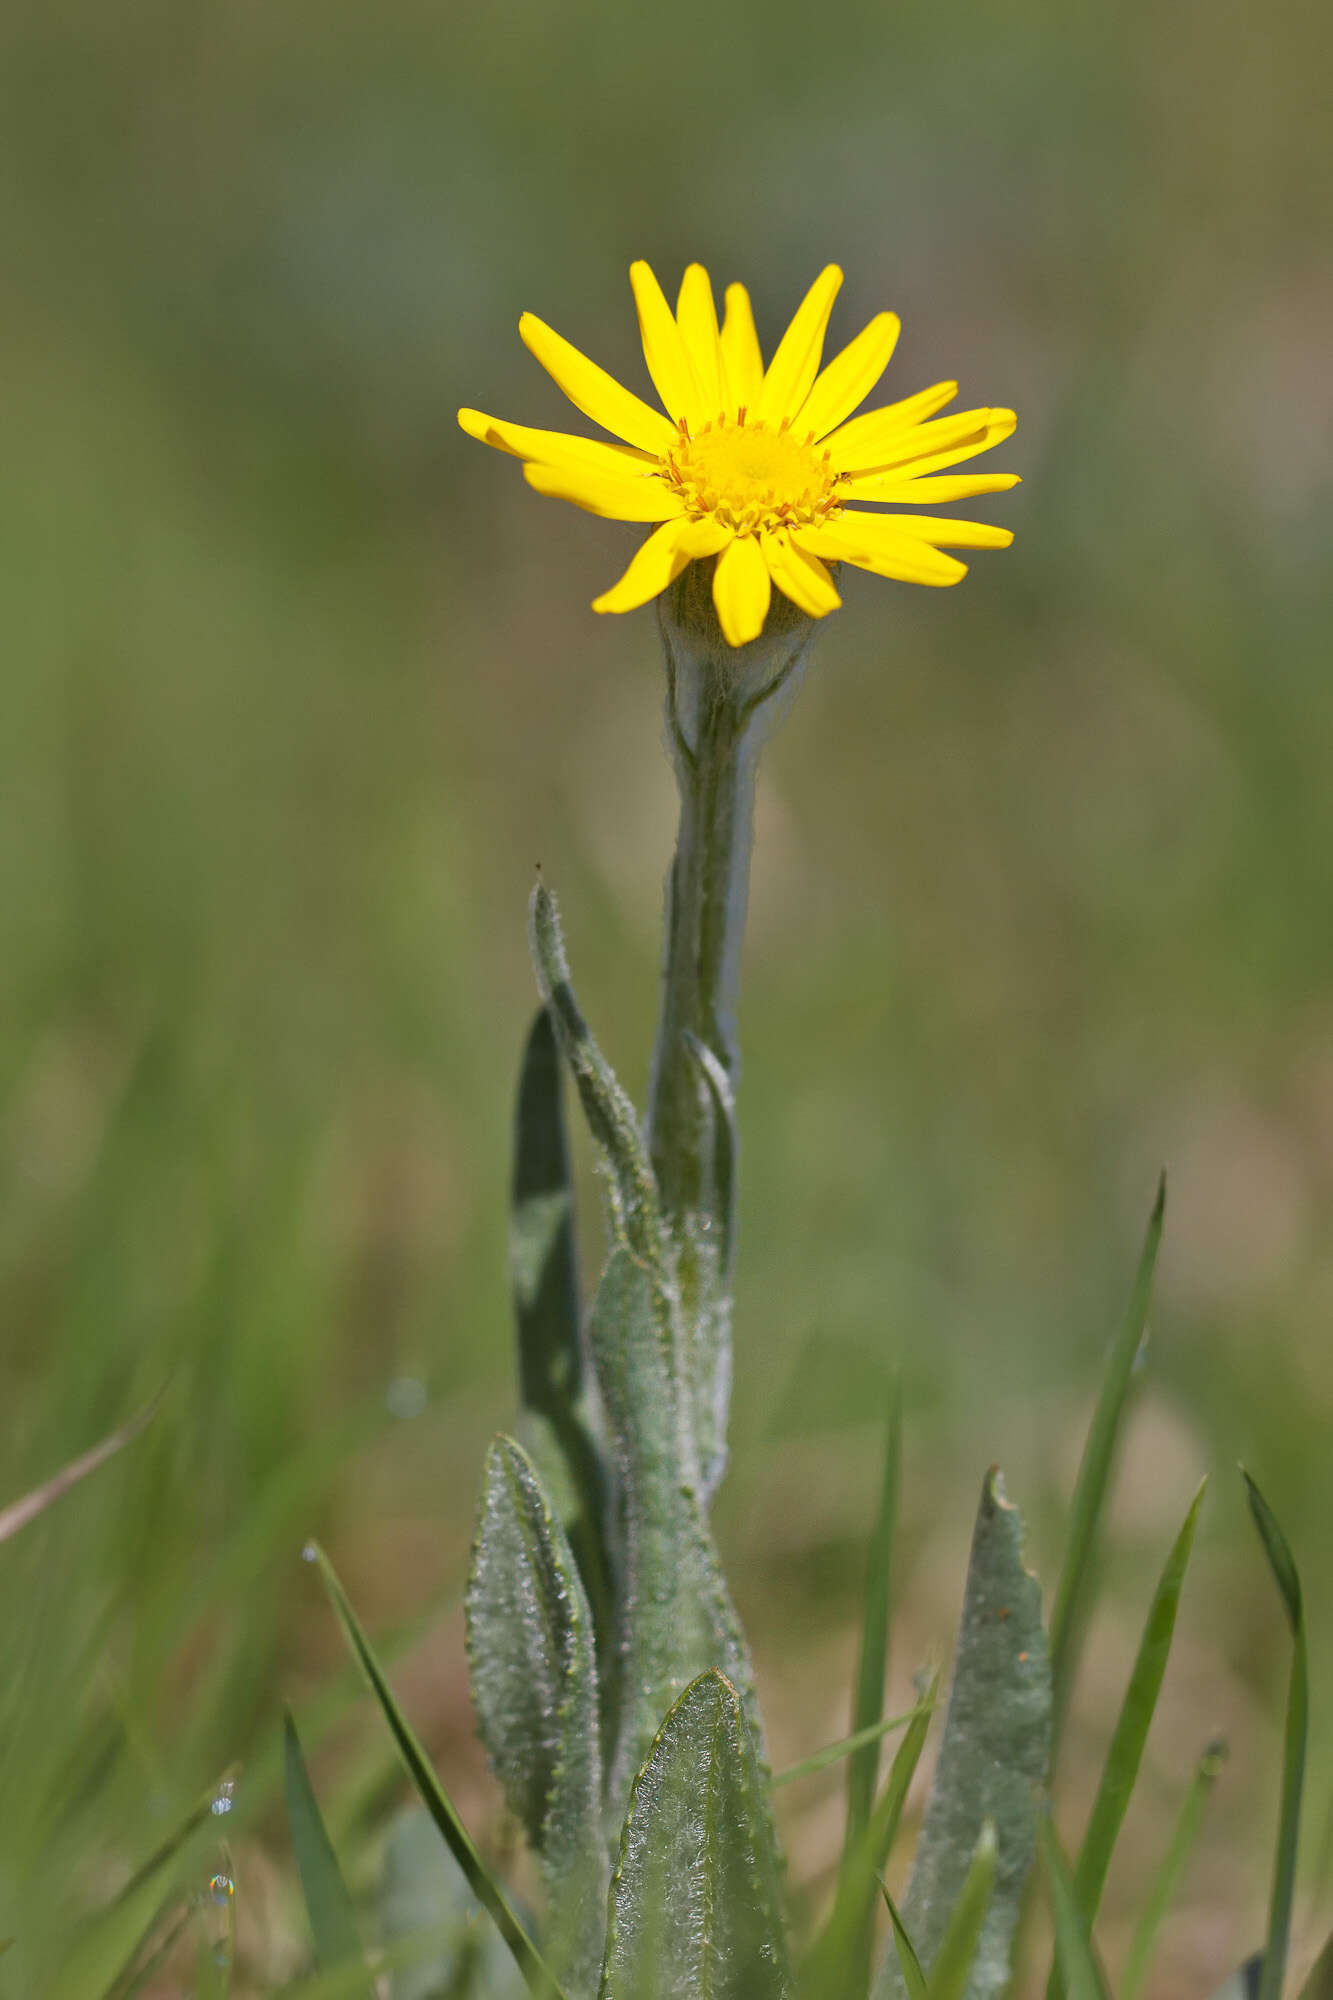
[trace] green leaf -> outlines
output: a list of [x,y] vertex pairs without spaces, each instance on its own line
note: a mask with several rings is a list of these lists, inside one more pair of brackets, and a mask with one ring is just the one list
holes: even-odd
[[981,1931],[995,1886],[997,1867],[997,1844],[994,1823],[985,1821],[962,1889],[951,1914],[932,1969],[930,1984],[931,2000],[962,2000],[977,1951]]
[[1056,1962],[1071,2000],[1110,2000],[1108,1986],[1092,1945],[1088,1927],[1049,1817],[1043,1815],[1039,1830],[1039,1839],[1053,1915]]
[[[476,1899],[428,1813],[414,1806],[395,1815],[386,1842],[379,1903],[387,1957],[394,1965],[390,1988],[393,2000],[514,2000],[523,1993],[523,1983],[495,1927],[483,1920]],[[437,1936],[435,1951],[406,1963],[401,1958],[423,1934]],[[449,1926],[444,1939],[438,1937],[442,1922]]]
[[390,1689],[383,1672],[325,1553],[312,1543],[308,1551],[319,1566],[323,1582],[352,1654],[357,1660],[380,1707],[413,1784],[480,1903],[488,1911],[511,1952],[530,1992],[543,2000],[561,2000],[560,1987],[515,1914],[502,1889],[483,1862]]
[[1177,1612],[1207,1480],[1200,1483],[1158,1582],[1075,1869],[1074,1884],[1079,1906],[1089,1926],[1095,1920],[1112,1854],[1134,1788],[1170,1652]]
[[1204,1809],[1226,1755],[1226,1745],[1219,1740],[1209,1745],[1200,1758],[1180,1810],[1165,1855],[1154,1876],[1136,1926],[1121,1981],[1120,2000],[1135,2000],[1141,1987],[1160,1927],[1178,1888],[1194,1846]]
[[63,2000],[102,2000],[139,1954],[157,1924],[180,1879],[191,1838],[210,1819],[210,1801],[203,1801],[134,1875],[111,1905],[94,1917],[79,1936],[62,1967],[55,1989]]
[[930,1990],[915,1949],[894,1901],[885,1884],[881,1882],[880,1887],[890,1916],[894,1945],[903,1982],[909,2000],[930,2000]]
[[613,1881],[600,2000],[677,2000],[680,1995],[707,1994],[710,2000],[787,2000],[792,1991],[778,1878],[768,1839],[765,1790],[737,1692],[721,1673],[709,1671],[690,1684],[666,1718],[633,1788]]
[[500,1436],[488,1450],[474,1560],[467,1598],[468,1645],[480,1732],[513,1810],[542,1862],[548,1897],[547,1951],[556,1972],[575,1994],[594,1989],[603,1943],[607,1866],[601,1835],[602,1783],[596,1666],[591,1615],[572,1553],[531,1462],[514,1441]]
[[[967,1988],[968,2000],[988,2000],[1008,1986],[1013,1937],[1036,1843],[1036,1799],[1046,1777],[1051,1717],[1051,1687],[1039,1585],[1022,1561],[1023,1522],[1006,1498],[997,1468],[985,1480],[974,1534],[945,1728],[904,1912],[926,1967],[932,1967],[987,1820],[994,1823],[998,1849],[995,1884]],[[893,1990],[892,1966],[886,1964],[881,1992]]]
[[866,1827],[850,1854],[845,1853],[833,1908],[808,1957],[802,1989],[828,2000],[848,2000],[849,1995],[861,1996],[867,1991],[869,1959],[873,1949],[873,1918],[876,1887],[898,1831],[910,1786],[926,1740],[938,1688],[938,1674],[931,1675],[891,1767],[888,1779]]
[[[898,1500],[901,1447],[901,1399],[896,1373],[888,1397],[879,1503],[870,1544],[865,1593],[859,1668],[853,1707],[852,1734],[868,1733],[882,1716],[888,1655],[892,1547]],[[850,1852],[868,1821],[878,1779],[879,1738],[867,1735],[864,1745],[853,1754],[848,1768],[848,1812],[844,1852]]]
[[610,1483],[600,1444],[600,1419],[585,1357],[573,1225],[573,1194],[563,1106],[561,1060],[551,1013],[543,1006],[536,1014],[525,1047],[517,1100],[509,1249],[510,1280],[518,1333],[519,1393],[525,1433],[566,1528],[600,1634],[610,1632],[611,1584],[607,1536]]
[[1308,1662],[1301,1586],[1294,1559],[1280,1524],[1250,1475],[1242,1468],[1248,1502],[1291,1628],[1293,1645],[1284,1735],[1283,1773],[1267,1932],[1258,2000],[1281,2000],[1289,1944],[1308,1730]]
[[160,1405],[161,1391],[143,1409],[96,1445],[67,1464],[47,1480],[0,1511],[0,1544],[11,1538],[64,1494],[120,1451],[146,1427]]
[[890,1717],[883,1717],[855,1734],[825,1747],[777,1773],[771,1780],[772,1787],[776,1789],[817,1774],[833,1765],[846,1759],[868,1744],[881,1742],[885,1736],[908,1725],[924,1713],[929,1716],[930,1704],[917,1703],[912,1709]]
[[[328,1967],[364,1957],[351,1902],[311,1782],[291,1711],[284,1714],[284,1756],[286,1803],[291,1836],[318,1965]],[[368,1974],[362,1991],[371,1996],[373,1990]]]
[[1097,1538],[1136,1364],[1143,1343],[1154,1273],[1164,1225],[1166,1177],[1161,1175],[1128,1307],[1119,1329],[1107,1353],[1103,1381],[1081,1461],[1072,1502],[1067,1548],[1054,1596],[1050,1622],[1050,1655],[1054,1702],[1052,1763],[1073,1676],[1090,1586]]

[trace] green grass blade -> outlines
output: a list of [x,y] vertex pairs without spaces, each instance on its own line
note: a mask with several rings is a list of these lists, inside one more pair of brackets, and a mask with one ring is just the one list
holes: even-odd
[[827,1746],[783,1770],[771,1779],[771,1787],[778,1788],[816,1774],[845,1759],[866,1744],[880,1742],[887,1735],[913,1722],[925,1710],[927,1717],[931,1711],[930,1706],[918,1703],[911,1709],[895,1716],[882,1718],[854,1735]]
[[[349,1960],[364,1959],[353,1909],[310,1779],[293,1717],[287,1711],[284,1716],[284,1759],[286,1804],[291,1837],[318,1965],[327,1969]],[[372,1991],[368,1975],[362,1990],[368,1996]]]
[[878,1778],[880,1750],[879,1737],[865,1734],[882,1718],[888,1653],[892,1552],[900,1479],[901,1435],[901,1394],[896,1372],[890,1387],[887,1407],[880,1497],[869,1549],[858,1677],[854,1697],[851,1735],[865,1738],[849,1761],[847,1820],[844,1852],[849,1855],[870,1817]]
[[1283,1774],[1268,1923],[1258,2000],[1280,2000],[1289,1945],[1308,1730],[1308,1665],[1302,1594],[1298,1572],[1286,1537],[1258,1487],[1242,1467],[1248,1502],[1291,1628],[1293,1645],[1284,1736]]
[[900,1969],[909,2000],[930,2000],[930,1991],[917,1954],[897,1908],[886,1886],[881,1880],[880,1888],[891,1919],[894,1944]]
[[1175,1823],[1165,1855],[1154,1876],[1138,1920],[1121,1979],[1119,2000],[1137,2000],[1162,1922],[1176,1894],[1193,1850],[1206,1805],[1226,1755],[1226,1745],[1219,1741],[1209,1745],[1200,1758]]
[[873,1940],[873,1919],[876,1890],[900,1824],[910,1786],[926,1740],[938,1690],[939,1674],[933,1672],[893,1761],[881,1795],[851,1857],[841,1869],[833,1908],[809,1954],[802,1994],[808,1990],[820,2000],[860,2000],[868,1991]]
[[193,1836],[210,1818],[210,1801],[203,1801],[136,1873],[111,1905],[94,1918],[78,1939],[64,1963],[55,1989],[63,2000],[102,2000],[141,1952],[175,1888],[185,1849]]
[[1079,1905],[1089,1926],[1095,1920],[1112,1854],[1133,1791],[1168,1660],[1184,1578],[1190,1557],[1207,1480],[1200,1484],[1159,1578],[1075,1869],[1074,1884]]
[[1164,1221],[1167,1178],[1161,1176],[1126,1314],[1107,1354],[1102,1385],[1084,1449],[1071,1506],[1067,1547],[1052,1606],[1049,1641],[1054,1700],[1052,1739],[1052,1769],[1075,1665],[1083,1617],[1086,1612],[1096,1542],[1137,1357],[1142,1343]]
[[50,1478],[0,1511],[0,1544],[11,1538],[64,1494],[120,1451],[144,1429],[156,1412],[161,1400],[161,1391],[148,1405],[96,1445],[68,1463]]
[[988,1820],[983,1826],[963,1887],[948,1923],[930,1975],[930,2000],[963,2000],[985,1917],[993,1894],[997,1873],[998,1851],[995,1825]]
[[311,1544],[311,1551],[352,1653],[358,1661],[377,1700],[407,1770],[423,1802],[458,1863],[479,1903],[488,1911],[512,1953],[529,1991],[540,2000],[562,2000],[557,1982],[518,1919],[502,1889],[483,1862],[395,1698],[324,1551]]
[[1055,1960],[1071,2000],[1110,2000],[1106,1979],[1096,1956],[1070,1873],[1048,1816],[1043,1816],[1038,1829],[1038,1843],[1050,1896],[1055,1938]]

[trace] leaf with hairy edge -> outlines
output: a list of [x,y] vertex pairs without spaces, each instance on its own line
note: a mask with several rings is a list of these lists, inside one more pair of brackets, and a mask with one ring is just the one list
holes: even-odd
[[1285,1610],[1293,1641],[1284,1736],[1283,1772],[1266,1944],[1264,1950],[1258,2000],[1281,2000],[1289,1944],[1302,1796],[1304,1783],[1309,1705],[1308,1666],[1301,1583],[1287,1539],[1273,1512],[1250,1475],[1242,1468],[1248,1503]]
[[594,1991],[602,1951],[607,1870],[601,1832],[602,1782],[596,1668],[591,1613],[567,1540],[547,1500],[533,1464],[514,1441],[499,1436],[487,1453],[477,1538],[466,1604],[472,1687],[482,1740],[532,1847],[541,1856],[548,1894],[547,1955],[572,1996]]
[[[929,1975],[966,1878],[986,1820],[994,1822],[998,1848],[995,1884],[966,1991],[969,2000],[988,2000],[1008,1986],[1013,1937],[1035,1849],[1037,1798],[1046,1776],[1051,1723],[1051,1686],[1039,1584],[1022,1562],[1022,1517],[1005,1496],[998,1468],[985,1479],[974,1533],[948,1711],[904,1913]],[[884,1996],[896,1991],[896,1968],[886,1960],[879,1990]]]
[[314,1543],[307,1552],[319,1565],[321,1578],[352,1654],[358,1662],[388,1726],[408,1775],[478,1900],[491,1917],[510,1950],[530,1993],[538,2000],[564,2000],[559,1985],[515,1913],[504,1892],[482,1860],[390,1688],[386,1676],[357,1619],[326,1554]]
[[609,1831],[617,1832],[631,1783],[647,1757],[663,1716],[697,1674],[716,1667],[737,1687],[758,1757],[764,1764],[763,1737],[747,1650],[722,1574],[705,1515],[671,1244],[660,1213],[656,1183],[632,1106],[595,1042],[573,994],[557,909],[549,891],[539,882],[532,898],[532,945],[539,983],[608,1172],[612,1247],[590,1316],[589,1339],[616,1461],[621,1520],[618,1685],[607,1692],[619,1721],[608,1790]]
[[[360,1959],[364,1970],[364,1957],[350,1898],[311,1783],[293,1717],[289,1711],[284,1714],[284,1764],[287,1813],[292,1842],[318,1964],[324,1968]],[[373,1997],[371,1981],[367,1972],[361,1993]]]
[[713,1670],[693,1681],[667,1716],[633,1788],[613,1882],[600,2000],[677,2000],[686,1995],[708,1995],[710,2000],[789,2000],[792,1991],[777,1870],[769,1847],[764,1786],[737,1692],[724,1676]]
[[1048,1817],[1042,1816],[1039,1836],[1054,1925],[1056,1960],[1071,2000],[1110,2000],[1108,1985],[1093,1948],[1087,1923],[1078,1901],[1069,1870]]
[[519,1395],[524,1434],[568,1534],[600,1636],[609,1635],[612,1597],[608,1548],[609,1482],[601,1445],[600,1414],[582,1332],[574,1233],[573,1196],[563,1105],[561,1058],[550,1013],[544,1006],[536,1014],[525,1046],[517,1099],[508,1265],[518,1336]]
[[695,1200],[676,1220],[678,1244],[677,1283],[688,1345],[694,1433],[700,1463],[701,1493],[706,1506],[719,1487],[727,1462],[726,1436],[732,1377],[731,1282],[734,1229],[736,1162],[735,1101],[731,1080],[721,1060],[696,1036],[687,1029],[684,1044],[696,1070],[703,1179]]
[[1207,1801],[1227,1753],[1226,1744],[1219,1739],[1209,1744],[1199,1760],[1179,1812],[1163,1860],[1154,1875],[1133,1936],[1120,1983],[1120,2000],[1134,2000],[1142,1985],[1160,1926],[1179,1886],[1192,1852]]
[[876,1887],[898,1830],[912,1780],[924,1746],[934,1708],[939,1678],[936,1672],[927,1681],[867,1826],[841,1870],[834,1906],[807,1959],[801,1990],[820,2000],[847,2000],[847,1996],[865,1994],[868,1982],[867,1951],[873,1951],[873,1916]]

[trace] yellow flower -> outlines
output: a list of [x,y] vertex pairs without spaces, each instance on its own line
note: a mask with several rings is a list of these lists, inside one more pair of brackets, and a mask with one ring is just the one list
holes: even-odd
[[721,629],[732,647],[754,639],[764,627],[773,583],[811,617],[821,617],[841,603],[826,564],[844,561],[886,577],[933,585],[954,584],[967,569],[941,547],[1004,547],[1013,540],[1009,530],[939,516],[871,513],[851,504],[943,503],[1015,486],[1017,474],[935,476],[1008,438],[1017,420],[1009,409],[980,409],[938,418],[958,390],[950,381],[854,418],[888,364],[900,329],[896,315],[882,312],[821,371],[824,334],[843,273],[830,264],[809,290],[765,370],[747,290],[729,285],[720,328],[708,274],[696,263],[686,270],[674,315],[649,265],[639,260],[630,270],[647,368],[668,415],[649,407],[532,314],[520,318],[520,336],[575,406],[621,442],[610,443],[515,425],[463,408],[458,419],[467,434],[525,460],[525,477],[534,488],[610,518],[657,524],[618,583],[593,602],[598,612],[626,612],[656,597],[692,560],[716,556],[713,593]]

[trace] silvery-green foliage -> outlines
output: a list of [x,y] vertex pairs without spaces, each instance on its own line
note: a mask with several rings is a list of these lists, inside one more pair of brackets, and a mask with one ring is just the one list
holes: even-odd
[[[990,2000],[1008,1987],[1013,1936],[1035,1851],[1037,1816],[1049,1758],[1051,1687],[1040,1587],[1022,1560],[1023,1529],[1018,1510],[1006,1499],[1000,1474],[993,1468],[984,1482],[974,1533],[946,1722],[903,1916],[929,1977],[987,1821],[994,1824],[997,1852],[994,1883],[966,1990],[966,2000]],[[897,1962],[885,1959],[877,1991],[883,2000],[903,1991]]]
[[735,1101],[730,1078],[719,1058],[698,1038],[686,1030],[686,1046],[696,1068],[699,1117],[701,1174],[697,1202],[676,1221],[680,1244],[677,1270],[682,1314],[688,1330],[687,1357],[703,1500],[707,1506],[720,1484],[727,1462],[726,1436],[732,1379],[731,1278],[734,1227],[736,1163]]
[[380,1919],[386,1945],[450,1923],[456,1926],[456,1938],[432,1960],[396,1969],[390,1976],[391,2000],[525,2000],[527,1989],[499,1932],[485,1919],[463,1875],[426,1811],[411,1807],[394,1818],[386,1843],[380,1894]]
[[613,1882],[600,2000],[684,2000],[685,1996],[707,1995],[709,2000],[789,2000],[792,1991],[777,1872],[771,1848],[760,1832],[765,1820],[764,1784],[737,1692],[720,1672],[704,1673],[687,1688],[665,1719],[633,1789]]
[[606,1168],[611,1250],[593,1307],[589,1335],[615,1461],[621,1534],[618,1592],[617,1731],[608,1792],[609,1824],[618,1829],[630,1784],[642,1766],[666,1712],[697,1674],[718,1666],[738,1689],[756,1746],[762,1742],[748,1656],[707,1524],[672,1241],[661,1216],[656,1184],[632,1107],[592,1036],[573,995],[556,905],[541,884],[532,901],[533,946],[539,981]]
[[488,1451],[467,1610],[472,1687],[481,1735],[514,1812],[542,1863],[548,1898],[545,1956],[574,1999],[592,1991],[600,1958],[607,1868],[601,1832],[602,1773],[596,1667],[591,1612],[566,1538],[547,1501],[533,1466],[517,1444],[501,1436]]

